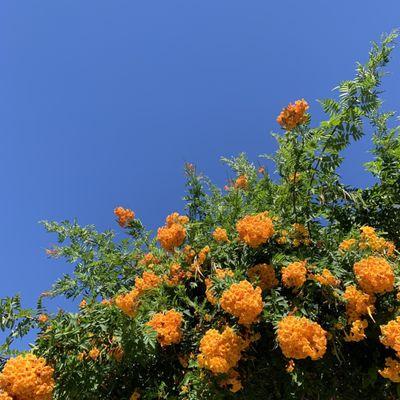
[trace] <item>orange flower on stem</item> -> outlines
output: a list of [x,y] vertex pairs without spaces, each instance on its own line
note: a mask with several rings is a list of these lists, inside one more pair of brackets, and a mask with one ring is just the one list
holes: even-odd
[[303,99],[301,100],[297,100],[294,104],[290,103],[287,107],[283,109],[277,118],[277,121],[282,128],[288,131],[292,130],[298,126],[305,123],[307,120],[307,116],[306,112],[309,107],[308,103]]
[[135,218],[135,214],[132,210],[124,208],[120,206],[114,209],[114,214],[117,216],[119,225],[122,227],[124,227],[131,221]]

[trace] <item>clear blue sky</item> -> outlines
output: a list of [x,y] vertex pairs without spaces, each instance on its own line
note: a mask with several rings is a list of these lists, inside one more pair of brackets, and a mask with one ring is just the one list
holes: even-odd
[[[308,99],[316,119],[321,117],[316,99],[330,96],[332,88],[341,80],[352,77],[356,60],[365,61],[371,40],[400,25],[400,0],[271,1],[203,0],[108,0],[51,0],[29,1],[1,0],[0,7],[0,162],[1,197],[0,262],[1,268],[0,297],[22,292],[28,307],[67,268],[62,262],[47,259],[44,252],[56,239],[44,232],[38,221],[44,219],[56,220],[77,218],[81,224],[95,223],[100,229],[115,228],[113,210],[116,205],[130,206],[149,228],[156,228],[172,210],[181,210],[184,191],[182,167],[185,161],[193,162],[221,185],[225,184],[229,172],[219,162],[220,155],[231,156],[244,150],[255,162],[258,154],[271,152],[276,148],[270,132],[278,129],[275,119],[281,108],[289,102],[303,97]],[[367,175],[362,175],[362,163],[368,159],[369,144],[366,140],[351,148],[351,159],[342,170],[346,182],[364,185],[369,183]],[[392,73],[385,81],[387,108],[400,108],[400,48],[389,67]]]

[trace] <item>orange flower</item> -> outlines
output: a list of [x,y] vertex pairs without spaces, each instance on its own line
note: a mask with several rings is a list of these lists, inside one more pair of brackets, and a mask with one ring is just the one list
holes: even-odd
[[288,234],[287,230],[283,230],[281,231],[280,232],[280,236],[275,239],[277,243],[282,245],[286,243],[287,243],[288,239]]
[[385,369],[381,370],[378,371],[381,376],[390,380],[393,382],[398,383],[400,382],[400,362],[392,358],[386,358],[385,361]]
[[140,293],[138,289],[135,288],[129,292],[125,294],[118,295],[115,299],[115,305],[120,309],[127,315],[132,318],[136,313],[136,312],[138,305],[139,299],[139,295]]
[[213,233],[212,235],[215,241],[218,242],[229,242],[228,235],[227,237],[227,232],[225,229],[218,227],[217,227]]
[[395,318],[397,319],[388,322],[388,324],[381,326],[381,332],[382,334],[380,338],[381,343],[391,348],[396,351],[398,358],[400,355],[400,317]]
[[91,349],[88,354],[90,358],[94,361],[96,361],[100,355],[100,350],[96,347],[95,347]]
[[243,387],[240,378],[240,374],[235,370],[233,369],[228,372],[228,376],[224,379],[219,382],[219,385],[224,388],[229,388],[229,390],[233,393],[240,391]]
[[113,303],[112,299],[102,299],[101,304],[105,306],[109,306],[112,305],[112,301]]
[[178,214],[180,213],[175,212],[167,216],[166,221],[166,226],[169,227],[170,227],[175,224],[185,225],[189,222],[189,218],[186,216],[182,216]]
[[196,255],[196,253],[192,248],[190,245],[186,245],[183,250],[183,254],[185,255],[185,260],[188,264],[192,263],[193,260]]
[[361,233],[360,236],[359,249],[369,249],[375,252],[383,253],[389,256],[393,254],[395,247],[393,243],[385,240],[385,239],[378,236],[374,228],[369,226],[364,226],[360,228]]
[[87,305],[87,301],[84,299],[80,302],[79,307],[79,308],[84,309]]
[[346,312],[350,321],[354,321],[360,319],[360,316],[368,314],[371,315],[375,310],[374,304],[375,298],[371,295],[360,291],[354,286],[351,285],[346,287],[345,294],[344,292],[343,298],[347,301],[346,306]]
[[238,188],[245,190],[248,188],[248,179],[246,175],[240,175],[236,180],[234,184],[234,188],[236,189],[240,189]]
[[295,367],[295,363],[293,359],[289,360],[285,368],[288,373],[294,372],[293,371]]
[[151,253],[146,253],[139,262],[139,264],[143,265],[148,266],[152,264],[158,264],[159,262],[159,260]]
[[226,373],[237,365],[241,357],[241,351],[244,350],[247,345],[245,341],[236,334],[232,328],[228,327],[221,333],[214,329],[208,330],[201,340],[200,343],[200,353],[198,356],[198,362],[200,367],[208,369],[215,374]]
[[306,112],[309,107],[308,103],[303,99],[301,100],[297,100],[294,104],[290,103],[286,108],[284,108],[277,118],[277,122],[281,125],[282,128],[289,131],[306,122],[307,120],[307,116]]
[[272,219],[268,217],[268,212],[263,212],[255,215],[250,215],[246,216],[238,221],[236,225],[236,228],[239,234],[240,239],[246,243],[251,247],[256,248],[265,243],[273,236],[274,232],[274,228],[273,224]]
[[314,279],[322,285],[325,286],[331,286],[335,287],[339,285],[340,284],[340,280],[334,277],[334,276],[328,269],[324,268],[321,274],[315,274]]
[[262,290],[268,290],[277,286],[279,282],[276,277],[274,268],[270,265],[264,263],[262,264],[258,264],[250,268],[247,273],[249,277],[252,282],[256,282],[258,279],[258,284]]
[[136,277],[135,280],[135,288],[138,290],[140,294],[144,292],[152,289],[157,287],[161,282],[161,278],[159,277],[155,274],[154,273],[145,271],[144,273],[143,271],[142,277]]
[[135,218],[135,215],[133,211],[129,209],[126,209],[122,207],[118,207],[114,209],[114,213],[118,218],[118,222],[121,227],[124,227],[131,221]]
[[210,247],[208,246],[206,246],[202,249],[201,249],[197,256],[197,257],[191,266],[191,270],[195,272],[201,272],[201,268],[205,261],[206,261],[207,255],[208,255],[210,251]]
[[0,400],[13,400],[11,396],[9,396],[6,392],[0,391]]
[[174,263],[170,265],[169,270],[169,275],[165,276],[165,280],[169,285],[173,286],[178,285],[185,276],[185,272],[182,270],[181,265],[177,263]]
[[391,266],[384,258],[371,256],[354,263],[354,270],[358,283],[365,292],[373,294],[376,293],[383,293],[392,291],[394,288],[394,274]]
[[340,243],[339,248],[340,251],[345,252],[346,252],[352,249],[356,244],[356,239],[352,238],[350,239],[344,240]]
[[277,337],[278,343],[283,353],[287,358],[302,359],[309,357],[313,360],[316,360],[323,357],[326,351],[327,341],[327,333],[319,324],[304,317],[287,316],[278,323]]
[[356,320],[352,322],[352,325],[350,333],[350,334],[345,336],[345,341],[352,342],[358,342],[364,340],[366,337],[364,330],[368,327],[368,322],[365,320]]
[[188,223],[189,219],[185,216],[181,216],[176,212],[166,217],[166,225],[158,229],[157,239],[160,243],[161,247],[168,251],[174,251],[175,247],[179,247],[184,241],[186,236],[186,230],[183,226]]
[[[8,360],[0,374],[0,389],[13,398],[20,400],[51,400],[55,383],[53,377],[54,369],[47,365],[44,358],[39,358],[30,353],[29,354],[15,357]],[[8,399],[4,394],[2,399]]]
[[239,283],[231,285],[229,289],[225,290],[222,295],[220,303],[223,310],[231,314],[239,319],[238,322],[244,325],[249,325],[255,322],[263,308],[263,304],[261,294],[262,291],[260,287],[253,288],[253,286],[246,280],[244,280]]
[[117,347],[110,351],[109,355],[118,362],[120,362],[122,359],[124,355],[124,351],[122,347],[118,346]]
[[298,262],[294,262],[290,263],[287,267],[282,268],[282,279],[283,285],[289,288],[294,288],[298,289],[304,284],[306,280],[307,270],[305,266],[307,261],[300,261]]
[[308,245],[311,243],[308,230],[303,224],[295,223],[291,226],[293,230],[290,235],[293,240],[293,245],[296,247],[300,246],[301,244]]
[[179,343],[182,337],[181,326],[183,318],[181,313],[173,309],[165,313],[158,313],[154,315],[147,325],[153,328],[157,333],[157,339],[161,346],[167,346],[173,344]]
[[47,315],[45,314],[41,314],[40,316],[39,314],[38,321],[43,324],[47,322],[49,319]]
[[136,389],[132,395],[131,394],[130,400],[139,400],[141,396],[137,390]]

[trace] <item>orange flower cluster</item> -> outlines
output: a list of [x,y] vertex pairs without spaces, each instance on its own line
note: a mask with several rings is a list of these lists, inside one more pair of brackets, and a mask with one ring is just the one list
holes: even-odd
[[114,209],[114,213],[118,218],[118,222],[121,227],[124,227],[131,221],[135,218],[135,215],[133,211],[129,209],[126,209],[122,207],[118,207]]
[[0,390],[4,392],[2,398],[7,399],[7,395],[11,398],[22,400],[51,400],[55,383],[53,379],[54,369],[47,365],[44,358],[39,358],[32,354],[18,356],[8,360],[0,374]]
[[118,362],[120,362],[124,356],[124,351],[122,347],[118,346],[113,349],[109,351],[109,356],[111,357]]
[[293,245],[296,247],[300,246],[301,244],[308,245],[311,243],[311,242],[308,229],[303,225],[298,223],[294,223],[292,226],[293,230],[290,235],[293,241]]
[[286,267],[282,268],[282,281],[283,285],[289,288],[294,288],[298,289],[304,284],[306,280],[307,270],[305,266],[307,261],[300,261],[291,263]]
[[234,188],[236,189],[240,189],[238,188],[245,190],[248,188],[248,179],[246,175],[240,175],[236,180],[234,184]]
[[224,379],[219,382],[219,385],[224,388],[229,388],[229,390],[233,393],[240,391],[243,387],[241,382],[240,375],[236,370],[233,369],[228,372],[228,376]]
[[210,251],[210,247],[208,246],[206,246],[202,249],[201,249],[197,256],[197,257],[191,266],[191,270],[195,272],[201,272],[201,267],[204,263]]
[[147,325],[157,332],[157,339],[161,346],[168,346],[172,344],[180,343],[182,336],[181,326],[183,319],[182,314],[173,309],[172,309],[164,313],[158,313],[154,315]]
[[232,284],[229,289],[224,291],[221,297],[220,303],[223,310],[238,318],[239,324],[250,325],[256,321],[263,308],[262,296],[261,295],[262,291],[260,287],[253,288],[250,282],[244,280],[236,284]]
[[1,391],[0,392],[0,400],[13,400],[13,398],[6,393]]
[[213,329],[208,330],[201,340],[200,343],[200,353],[198,356],[198,362],[200,367],[209,369],[211,371],[215,374],[226,373],[237,365],[241,357],[241,351],[247,347],[247,343],[228,326],[221,334],[217,330]]
[[354,249],[357,244],[360,250],[371,250],[372,252],[384,254],[387,256],[392,256],[395,250],[395,246],[393,242],[387,241],[385,239],[378,236],[374,228],[369,226],[364,226],[360,228],[360,236],[359,240],[352,238],[342,241],[339,246],[339,251],[345,252]]
[[383,293],[392,291],[394,288],[394,279],[395,277],[391,266],[384,258],[378,257],[370,256],[355,263],[353,268],[358,282],[360,286],[365,292],[373,294],[376,293]]
[[369,226],[364,226],[360,228],[361,233],[359,245],[360,249],[366,249],[368,248],[375,252],[384,253],[389,256],[393,254],[395,247],[393,243],[386,241],[384,238],[378,237],[374,228]]
[[282,128],[289,131],[306,122],[307,120],[307,116],[306,112],[309,107],[308,103],[303,99],[301,100],[297,100],[294,104],[290,103],[287,107],[283,109],[277,118],[277,121]]
[[[206,278],[205,280],[206,290],[206,297],[209,302],[214,305],[217,304],[218,300],[215,296],[215,294],[212,286],[213,286],[212,280],[210,278]],[[215,271],[216,278],[220,280],[221,280],[228,276],[233,277],[234,275],[233,271],[229,269],[220,269],[218,267]]]
[[135,314],[138,306],[139,298],[139,292],[135,287],[134,289],[127,293],[116,296],[115,301],[115,305],[122,311],[127,315],[130,317],[134,317]]
[[294,371],[295,367],[295,363],[293,359],[290,359],[285,368],[286,372],[290,373]]
[[157,264],[160,262],[157,257],[156,257],[151,253],[147,253],[140,259],[139,264],[143,265],[148,266],[152,264]]
[[356,239],[352,238],[350,239],[344,240],[340,243],[339,248],[340,251],[345,252],[349,251],[353,248],[354,248],[357,242]]
[[156,288],[161,282],[161,278],[159,277],[155,274],[154,273],[145,271],[144,273],[143,271],[142,277],[136,277],[135,280],[135,287],[139,292],[140,294],[146,291]]
[[47,322],[48,322],[49,318],[46,314],[40,314],[38,317],[38,321],[43,324]]
[[326,351],[327,343],[327,333],[319,324],[304,317],[287,316],[278,323],[277,337],[278,343],[283,353],[287,358],[302,359],[309,357],[313,360],[316,360],[323,357]]
[[136,389],[135,392],[131,395],[130,400],[139,400],[141,396],[139,392]]
[[174,286],[179,284],[184,277],[186,273],[182,270],[181,265],[177,263],[174,263],[170,265],[169,272],[169,276],[165,276],[165,281],[170,285]]
[[358,320],[362,316],[367,314],[371,315],[375,310],[374,304],[375,300],[374,296],[363,292],[358,290],[355,286],[351,285],[347,286],[343,297],[346,301],[346,311],[349,321],[354,321]]
[[96,361],[100,355],[100,350],[96,347],[93,348],[89,351],[88,356],[94,361]]
[[217,227],[213,233],[212,235],[215,241],[220,243],[221,242],[229,242],[229,241],[226,230],[220,227]]
[[381,376],[390,380],[393,382],[398,383],[400,382],[400,362],[394,359],[388,357],[388,358],[385,359],[385,368],[382,370],[378,371]]
[[315,280],[324,286],[331,286],[335,287],[339,285],[340,284],[340,280],[336,278],[335,277],[328,269],[324,268],[321,274],[317,274],[313,276]]
[[391,348],[396,351],[398,357],[400,357],[400,317],[395,318],[397,319],[388,322],[388,324],[381,326],[381,331],[382,335],[380,338],[381,343]]
[[282,245],[288,242],[288,234],[287,230],[283,230],[279,232],[280,234],[280,236],[275,239],[277,243]]
[[135,286],[130,292],[116,296],[115,301],[115,305],[124,312],[127,316],[133,317],[136,313],[137,308],[139,304],[139,298],[143,293],[147,291],[155,288],[162,282],[161,278],[154,274],[155,273],[144,271],[141,277],[136,277],[135,282]]
[[251,247],[256,248],[265,243],[273,236],[274,232],[274,228],[273,224],[272,219],[268,217],[268,212],[263,212],[255,215],[250,215],[246,216],[238,221],[236,225],[236,228],[239,234],[240,239],[246,243]]
[[176,212],[166,217],[166,225],[158,229],[157,238],[160,243],[161,247],[168,251],[174,251],[175,247],[179,247],[184,241],[186,236],[186,230],[183,226],[188,223],[189,219],[185,216],[181,216]]
[[183,250],[183,254],[185,255],[185,259],[186,263],[191,264],[193,260],[196,255],[195,249],[194,251],[190,245],[186,245]]
[[365,330],[368,326],[368,322],[365,320],[356,320],[352,322],[352,328],[351,326],[350,334],[345,336],[345,340],[349,342],[358,342],[363,340],[366,338],[365,331]]
[[276,277],[274,268],[271,265],[263,263],[264,264],[258,264],[250,268],[247,273],[249,277],[252,282],[257,282],[259,287],[263,290],[268,290],[277,286],[279,282]]
[[178,214],[180,213],[175,212],[167,216],[166,221],[166,226],[171,226],[174,224],[178,224],[185,225],[189,222],[189,218],[186,216],[182,216]]

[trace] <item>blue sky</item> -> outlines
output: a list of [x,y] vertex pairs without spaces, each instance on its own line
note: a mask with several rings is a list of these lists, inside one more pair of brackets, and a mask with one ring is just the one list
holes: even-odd
[[[281,108],[289,102],[305,97],[316,120],[322,117],[316,99],[332,96],[331,89],[340,81],[352,77],[356,60],[365,61],[371,41],[400,24],[400,4],[398,0],[272,1],[202,0],[116,0],[56,0],[25,1],[1,0],[0,7],[0,177],[2,187],[0,206],[2,213],[0,236],[0,297],[22,292],[27,306],[34,306],[37,295],[48,288],[59,275],[69,269],[61,262],[46,259],[45,249],[55,242],[55,238],[45,233],[38,220],[76,219],[83,224],[95,223],[99,229],[117,228],[112,211],[116,205],[130,206],[147,226],[153,229],[160,225],[168,213],[181,209],[184,191],[183,164],[189,160],[222,186],[230,175],[219,161],[220,156],[232,156],[244,151],[256,162],[258,154],[272,152],[277,147],[269,132],[279,130],[275,120]],[[345,181],[352,184],[367,185],[370,181],[361,164],[369,158],[368,151],[370,144],[368,138],[349,149],[350,158],[342,170]],[[386,108],[395,110],[400,101],[400,50],[397,50],[390,66],[391,74],[385,81]]]

